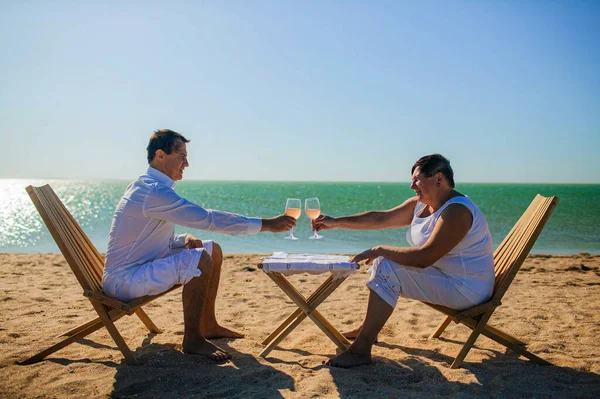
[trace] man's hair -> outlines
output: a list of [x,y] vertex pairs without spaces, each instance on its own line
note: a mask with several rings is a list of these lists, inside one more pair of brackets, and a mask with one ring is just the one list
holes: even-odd
[[155,156],[156,150],[163,150],[166,154],[170,154],[172,151],[176,149],[177,140],[181,140],[184,144],[191,141],[187,139],[181,134],[168,129],[161,129],[154,132],[149,141],[147,148],[147,155],[148,163],[151,163]]
[[439,172],[443,174],[449,182],[450,186],[453,188],[455,187],[454,178],[454,174],[452,169],[450,165],[450,161],[442,155],[438,154],[432,154],[423,157],[416,161],[411,170],[411,174],[414,173],[415,169],[419,168],[421,173],[426,177],[430,177],[434,175]]

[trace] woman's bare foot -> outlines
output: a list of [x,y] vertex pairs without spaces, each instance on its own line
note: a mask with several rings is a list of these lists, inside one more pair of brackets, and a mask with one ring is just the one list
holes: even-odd
[[217,324],[213,325],[213,326],[202,329],[203,336],[208,339],[225,338],[242,338],[245,336],[242,334],[237,332],[221,326]]
[[204,338],[195,338],[191,339],[185,338],[182,345],[183,352],[187,354],[192,354],[204,356],[216,361],[221,361],[231,359],[231,357],[228,353]]
[[372,364],[372,358],[370,353],[366,354],[362,353],[354,352],[350,349],[349,349],[344,352],[334,357],[329,359],[325,364],[332,367],[349,368],[358,366],[363,365]]

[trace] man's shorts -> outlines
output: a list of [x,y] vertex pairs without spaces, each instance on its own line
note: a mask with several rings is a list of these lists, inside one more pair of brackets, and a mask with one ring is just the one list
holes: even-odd
[[166,291],[175,285],[184,285],[192,279],[201,275],[201,270],[197,267],[204,251],[212,256],[213,240],[202,241],[203,248],[192,249],[188,250],[184,248],[174,250],[172,255],[159,259],[112,274],[103,276],[103,289],[106,294],[122,301],[127,301],[147,295],[156,295]]
[[400,296],[407,298],[446,306],[458,310],[466,309],[483,302],[489,298],[482,297],[475,303],[463,295],[459,289],[459,282],[435,267],[422,268],[403,266],[379,256],[374,262],[370,270],[371,276],[367,286],[384,300],[394,309]]

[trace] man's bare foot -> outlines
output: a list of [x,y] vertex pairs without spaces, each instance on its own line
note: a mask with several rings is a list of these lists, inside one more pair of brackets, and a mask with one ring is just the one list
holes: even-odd
[[356,338],[359,334],[362,327],[362,325],[359,325],[359,326],[352,330],[344,332],[342,332],[342,334],[345,338],[350,339],[356,339]]
[[[363,325],[361,325],[356,328],[352,330],[340,333],[345,337],[345,338],[349,340],[353,340],[357,338],[361,330],[362,326]],[[374,342],[374,343],[378,343],[378,337],[377,337]]]
[[184,338],[182,346],[183,352],[187,354],[192,354],[204,356],[216,361],[221,361],[231,359],[231,357],[228,353],[204,338],[200,338],[190,339]]
[[221,326],[217,324],[206,328],[202,329],[202,332],[205,338],[209,339],[224,338],[242,338],[245,336],[242,334],[237,332]]
[[332,367],[349,368],[358,366],[363,365],[372,364],[372,358],[370,354],[365,354],[353,352],[349,349],[344,352],[334,357],[329,359],[325,364]]

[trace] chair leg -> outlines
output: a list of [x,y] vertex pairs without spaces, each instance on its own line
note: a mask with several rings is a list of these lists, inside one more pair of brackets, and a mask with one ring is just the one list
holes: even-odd
[[489,325],[486,325],[485,330],[486,330],[501,337],[514,344],[519,345],[527,345],[526,343],[500,330]]
[[140,319],[148,329],[150,332],[158,334],[162,332],[152,321],[147,314],[143,311],[141,307],[137,309],[136,308],[135,313]]
[[512,350],[518,354],[525,357],[529,359],[533,362],[537,364],[544,365],[551,365],[551,363],[535,355],[516,344],[499,335],[496,334],[486,329],[482,330],[482,334],[491,339]]
[[103,327],[103,323],[98,323],[92,325],[85,329],[78,332],[40,352],[24,360],[16,363],[22,365],[26,365],[36,363],[42,360],[46,357],[53,353],[90,334],[98,330]]
[[[16,364],[25,365],[35,363],[40,361],[51,354],[71,344],[104,327],[104,325],[100,318],[96,318],[69,331],[59,336],[59,337],[66,336],[67,338],[28,358]],[[110,318],[114,322],[127,314],[122,311],[113,309],[109,313]]]
[[[64,333],[57,336],[57,338],[62,337],[68,337],[78,333],[98,324],[102,326],[102,320],[98,317],[74,328]],[[126,315],[126,313],[119,309],[113,309],[109,311],[109,315],[113,321],[113,322]]]
[[57,338],[60,337],[68,337],[72,336],[93,326],[98,325],[102,325],[102,322],[99,317],[98,317],[74,328],[64,333],[57,336]]
[[452,318],[448,316],[444,318],[444,319],[438,326],[436,330],[429,336],[429,339],[437,338],[441,335],[452,320]]
[[105,306],[96,302],[92,302],[92,303],[104,325],[122,353],[126,360],[130,364],[136,364],[135,358],[122,337],[111,319]]
[[493,310],[483,314],[478,322],[461,350],[450,367],[453,369],[459,368],[462,364],[466,356],[470,350],[481,333],[485,330],[485,326],[487,322],[491,316],[493,312]]

